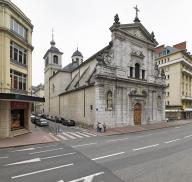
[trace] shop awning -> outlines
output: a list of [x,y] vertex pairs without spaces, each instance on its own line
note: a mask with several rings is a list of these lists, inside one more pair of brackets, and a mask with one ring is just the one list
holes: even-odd
[[45,102],[45,98],[42,97],[38,97],[25,95],[10,93],[0,93],[0,100],[14,101],[18,101],[33,102]]

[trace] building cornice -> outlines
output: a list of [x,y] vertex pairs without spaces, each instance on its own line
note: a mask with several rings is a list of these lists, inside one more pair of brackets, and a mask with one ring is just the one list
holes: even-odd
[[16,5],[9,0],[0,0],[0,4],[4,4],[3,5],[8,7],[9,8],[13,11],[15,12],[13,13],[15,13],[21,17],[22,17],[22,18],[31,28],[32,29],[33,29],[33,25],[31,24],[31,20],[19,9]]
[[11,37],[13,37],[22,44],[23,44],[30,49],[31,49],[31,52],[34,48],[34,47],[23,39],[18,36],[13,32],[10,30],[9,29],[0,27],[0,31],[8,33]]

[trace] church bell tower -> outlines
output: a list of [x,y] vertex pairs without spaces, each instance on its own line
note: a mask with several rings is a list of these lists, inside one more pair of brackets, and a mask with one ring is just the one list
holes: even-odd
[[62,55],[63,53],[59,51],[59,49],[55,47],[55,43],[53,33],[52,34],[52,39],[50,43],[51,45],[52,46],[48,49],[43,58],[44,60],[45,65],[44,70],[44,79],[45,97],[45,113],[48,114],[49,114],[49,109],[50,109],[49,105],[50,95],[50,83],[49,79],[55,74],[56,74],[57,71],[62,69]]

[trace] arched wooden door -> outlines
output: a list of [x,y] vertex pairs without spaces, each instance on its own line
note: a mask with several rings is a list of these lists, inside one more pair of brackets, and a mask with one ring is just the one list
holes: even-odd
[[134,110],[134,124],[137,125],[141,125],[141,104],[137,103],[136,105],[135,103]]

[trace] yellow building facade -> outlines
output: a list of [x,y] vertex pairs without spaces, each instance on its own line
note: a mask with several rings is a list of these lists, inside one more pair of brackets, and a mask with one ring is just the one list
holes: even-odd
[[165,102],[166,106],[166,117],[170,119],[183,119],[192,118],[192,59],[191,55],[187,51],[186,46],[186,42],[184,42],[171,46],[166,46],[166,47],[163,45],[156,48],[156,56],[157,54],[156,62],[161,72],[165,73],[166,88],[165,92],[166,96]]
[[40,98],[32,97],[32,56],[32,52],[33,48],[32,43],[32,36],[33,26],[29,18],[15,5],[9,0],[0,0],[0,137],[9,137],[21,134],[31,132],[30,123],[31,103],[35,100],[41,100]]

